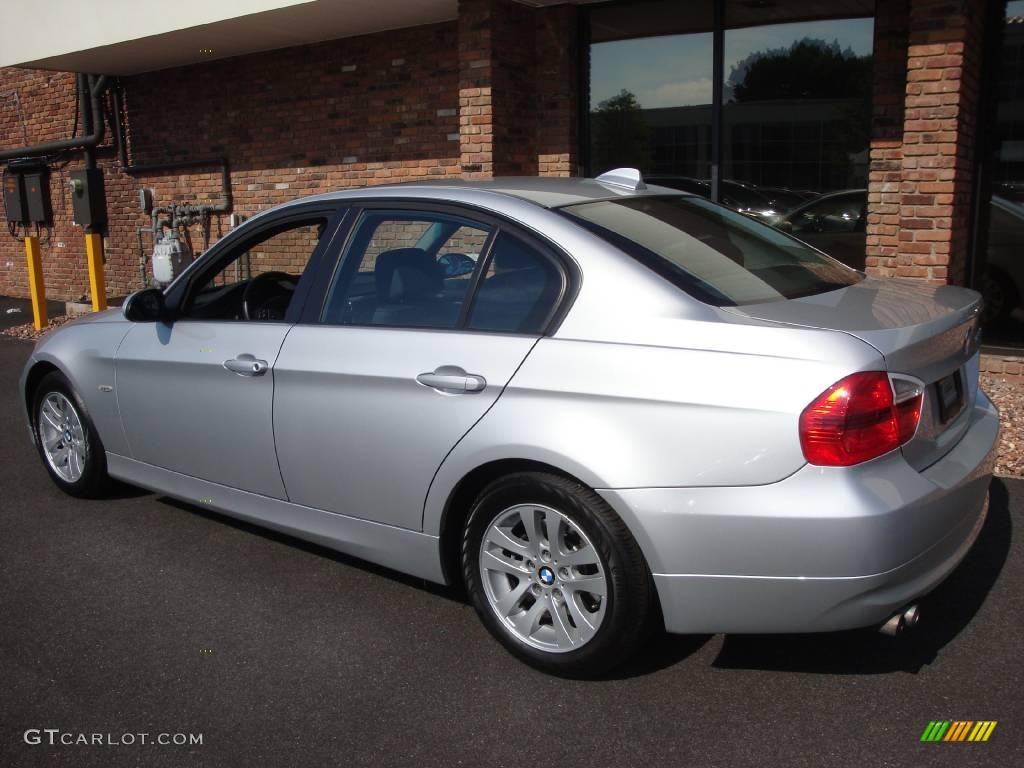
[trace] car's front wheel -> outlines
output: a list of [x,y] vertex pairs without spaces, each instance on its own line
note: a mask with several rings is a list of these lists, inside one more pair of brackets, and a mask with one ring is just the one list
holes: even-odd
[[566,478],[543,473],[520,473],[501,478],[484,489],[475,502],[465,528],[462,549],[463,575],[471,598],[484,624],[499,641],[515,655],[541,670],[567,676],[588,677],[600,674],[626,659],[644,639],[654,602],[650,576],[640,549],[623,522],[596,493]]
[[65,492],[76,497],[95,497],[103,491],[107,482],[107,475],[104,449],[84,405],[65,376],[54,370],[41,380],[34,394],[32,408],[32,423],[36,445],[47,471],[56,484]]

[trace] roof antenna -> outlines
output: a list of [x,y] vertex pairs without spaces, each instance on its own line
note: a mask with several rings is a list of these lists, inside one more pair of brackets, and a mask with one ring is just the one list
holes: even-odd
[[646,185],[639,170],[634,168],[617,168],[606,172],[596,177],[596,181],[602,184],[625,188],[634,191],[642,191],[647,189]]

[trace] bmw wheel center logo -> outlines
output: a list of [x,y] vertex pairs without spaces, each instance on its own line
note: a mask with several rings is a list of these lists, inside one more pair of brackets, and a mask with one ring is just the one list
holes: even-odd
[[552,585],[555,580],[555,575],[551,568],[544,566],[539,570],[538,575],[539,578],[542,583],[548,586]]

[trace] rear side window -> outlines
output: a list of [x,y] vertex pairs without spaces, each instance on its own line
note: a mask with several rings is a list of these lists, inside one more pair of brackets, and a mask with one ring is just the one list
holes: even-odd
[[492,233],[491,228],[442,214],[401,212],[367,212],[360,220],[347,253],[329,291],[327,303],[321,319],[324,323],[454,329],[459,324],[481,253]]
[[645,196],[573,205],[560,209],[563,213],[635,258],[700,300],[716,306],[733,306],[784,300],[821,293],[851,285],[863,279],[859,273],[772,228],[703,199],[689,196]]
[[479,286],[470,315],[469,328],[473,330],[536,334],[541,332],[560,296],[562,284],[560,272],[551,261],[539,252],[514,236],[501,231],[495,240],[486,272]]

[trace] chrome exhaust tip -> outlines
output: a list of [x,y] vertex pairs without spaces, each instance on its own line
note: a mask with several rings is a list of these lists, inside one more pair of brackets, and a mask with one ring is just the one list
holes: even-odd
[[902,615],[905,630],[906,629],[911,629],[918,624],[920,617],[920,610],[918,605],[914,604],[905,609]]
[[907,630],[914,628],[918,624],[920,617],[920,610],[918,604],[913,604],[894,614],[883,624],[878,629],[879,632],[888,636],[896,636]]
[[904,630],[905,626],[904,617],[902,613],[896,613],[883,624],[879,627],[878,631],[883,634],[889,636],[897,636]]

